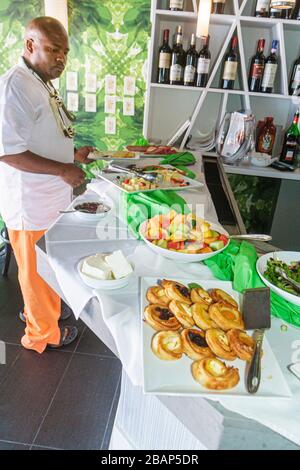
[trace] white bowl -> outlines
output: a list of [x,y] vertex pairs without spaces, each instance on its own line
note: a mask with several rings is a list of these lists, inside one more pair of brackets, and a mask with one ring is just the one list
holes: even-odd
[[[208,253],[191,254],[179,252],[162,248],[154,244],[148,240],[146,238],[143,234],[144,228],[147,224],[148,220],[142,223],[140,227],[139,232],[141,237],[151,250],[160,255],[164,257],[175,261],[184,263],[193,262],[198,262],[210,258],[223,251],[228,245],[228,244],[219,250]],[[228,232],[221,226],[217,224],[207,222],[211,224],[211,229],[217,231],[221,234],[225,234],[228,238],[229,236]]]
[[[274,257],[274,252],[270,252],[262,256],[257,260],[256,267],[258,273],[264,284],[268,286],[271,290],[286,300],[294,304],[295,305],[300,306],[300,297],[289,293],[279,288],[273,284],[265,278],[264,273],[267,267],[267,262],[269,259]],[[293,261],[300,261],[300,252],[284,251],[276,251],[276,257],[289,265]]]
[[261,167],[266,167],[272,164],[276,159],[277,158],[273,158],[269,155],[264,153],[255,152],[249,155],[251,159],[251,164]]
[[[104,218],[111,214],[114,204],[112,200],[106,196],[101,198],[95,194],[95,196],[91,195],[80,197],[73,201],[71,208],[75,211],[74,215],[82,220],[87,221],[96,221]],[[88,202],[103,203],[110,207],[110,210],[106,212],[92,213],[88,213],[74,210],[76,206],[83,203],[87,203]]]
[[104,280],[97,279],[86,274],[82,272],[82,267],[85,257],[78,262],[77,269],[79,274],[83,282],[89,287],[96,289],[110,290],[119,289],[124,287],[128,284],[132,277],[134,273],[134,265],[130,262],[133,269],[132,273],[120,279]]

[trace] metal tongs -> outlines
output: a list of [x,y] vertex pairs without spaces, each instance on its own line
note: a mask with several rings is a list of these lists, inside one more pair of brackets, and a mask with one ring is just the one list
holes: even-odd
[[280,266],[276,266],[275,270],[281,277],[283,279],[288,283],[294,288],[296,292],[300,293],[300,283],[290,278]]
[[131,176],[137,176],[142,178],[150,182],[157,182],[161,179],[161,175],[159,173],[155,172],[142,172],[133,168],[129,169],[126,168],[112,163],[109,163],[107,167],[103,170],[103,173],[121,173],[126,174]]

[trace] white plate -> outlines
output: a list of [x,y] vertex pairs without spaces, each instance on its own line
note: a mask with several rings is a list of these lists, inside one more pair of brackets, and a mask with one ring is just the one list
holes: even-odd
[[[286,300],[300,307],[300,297],[289,293],[277,287],[269,281],[264,277],[264,273],[267,267],[267,262],[269,259],[274,257],[274,252],[270,252],[260,257],[257,261],[256,265],[257,271],[260,277],[265,284],[274,292]],[[293,261],[300,261],[300,252],[286,251],[276,251],[276,257],[289,265]]]
[[112,200],[106,196],[100,198],[95,192],[95,195],[89,194],[75,199],[72,204],[70,209],[74,209],[77,205],[88,202],[92,202],[103,203],[110,207],[111,209],[110,211],[103,213],[88,213],[77,211],[74,212],[74,215],[78,218],[85,221],[96,221],[104,218],[111,214],[114,207],[114,204]]
[[[266,338],[264,338],[263,348],[262,369],[261,383],[258,392],[254,395],[248,394],[245,384],[245,374],[246,362],[240,360],[230,361],[224,361],[227,365],[239,368],[240,380],[237,386],[229,390],[218,391],[208,390],[195,381],[192,375],[191,370],[192,360],[184,355],[180,360],[174,361],[164,361],[157,358],[152,351],[151,346],[151,340],[156,331],[151,328],[147,323],[143,321],[143,313],[145,308],[148,304],[146,297],[146,292],[148,288],[157,284],[158,279],[145,277],[141,281],[141,301],[143,365],[144,383],[143,382],[144,393],[160,395],[171,395],[205,397],[207,398],[218,397],[242,397],[255,399],[262,398],[291,398],[291,393],[282,373],[279,365]],[[232,296],[239,302],[239,294],[233,290],[231,282],[214,280],[208,281],[200,280],[199,283],[204,289],[218,288],[222,289]],[[197,279],[176,279],[176,281],[186,285],[192,282],[197,282]]]
[[[164,257],[175,261],[184,263],[193,262],[199,262],[212,257],[221,252],[228,246],[228,244],[219,250],[208,253],[203,253],[193,254],[183,253],[159,247],[146,239],[143,234],[144,227],[148,221],[144,221],[140,226],[139,233],[141,237],[151,250],[160,255]],[[211,225],[211,229],[217,231],[221,234],[223,234],[229,237],[228,233],[222,226],[206,221]]]
[[130,263],[133,269],[133,272],[126,276],[120,279],[104,280],[100,280],[87,275],[81,271],[83,262],[86,257],[79,261],[77,266],[77,270],[82,280],[87,286],[95,289],[99,289],[110,290],[119,289],[125,287],[130,281],[134,273],[134,266],[133,263]]

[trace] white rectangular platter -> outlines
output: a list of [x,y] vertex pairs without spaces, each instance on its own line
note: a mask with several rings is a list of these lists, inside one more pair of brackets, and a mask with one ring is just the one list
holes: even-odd
[[[287,399],[291,397],[291,393],[282,373],[278,363],[265,336],[263,347],[262,370],[261,383],[258,391],[255,395],[248,394],[245,383],[246,377],[245,371],[246,367],[246,362],[240,360],[230,361],[223,360],[227,365],[239,368],[240,380],[237,386],[232,389],[221,391],[208,390],[195,381],[192,375],[191,370],[192,360],[184,354],[180,360],[172,361],[164,361],[155,356],[151,348],[151,340],[156,331],[149,326],[143,319],[143,313],[145,308],[148,304],[146,297],[146,292],[149,287],[157,285],[158,278],[145,277],[141,279],[141,307],[142,329],[143,372],[144,380],[143,386],[145,394],[165,395],[188,396],[212,398],[223,397],[240,397],[251,398],[256,400],[260,398],[283,398]],[[231,282],[214,280],[200,280],[199,284],[205,289],[217,288],[222,289],[232,296],[237,302],[241,302],[239,293],[233,290]],[[195,279],[178,279],[177,277],[176,281],[186,285],[197,282]]]
[[[129,191],[124,188],[118,183],[116,177],[119,175],[115,173],[100,173],[98,177],[112,184],[120,190],[128,194],[143,193],[149,192],[157,190],[171,190],[175,191],[196,189],[202,187],[203,187],[203,183],[197,180],[192,179],[182,175],[182,178],[190,185],[181,187],[172,185],[169,183],[164,183],[160,184],[158,188],[152,189],[141,190]],[[170,168],[169,164],[163,166]]]

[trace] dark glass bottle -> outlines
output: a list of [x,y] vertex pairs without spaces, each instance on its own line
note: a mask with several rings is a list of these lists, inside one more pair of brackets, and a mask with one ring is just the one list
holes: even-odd
[[281,18],[284,19],[291,19],[292,17],[293,9],[291,8],[287,9],[281,9]]
[[170,85],[182,85],[183,83],[185,63],[186,61],[186,54],[183,48],[182,44],[183,40],[182,27],[178,25],[176,32],[175,39],[175,43],[173,47],[172,52],[170,72]]
[[297,0],[296,3],[296,5],[293,11],[293,13],[292,18],[296,20],[300,20],[300,0]]
[[269,15],[270,4],[270,0],[257,0],[255,10],[254,16],[259,17],[268,17]]
[[299,111],[299,110],[295,113],[293,121],[291,125],[288,129],[285,134],[283,146],[282,151],[280,157],[280,161],[291,164],[295,163],[296,152],[300,137],[300,133],[298,125],[299,121]]
[[234,36],[231,41],[231,45],[229,51],[225,56],[223,69],[221,83],[221,89],[233,89],[237,71],[238,63],[238,57],[237,50],[238,40],[237,36]]
[[261,128],[258,136],[257,143],[257,151],[262,153],[266,153],[267,154],[272,155],[273,148],[275,140],[276,132],[276,128],[273,122],[273,117],[266,117],[264,125]]
[[262,80],[264,70],[265,62],[265,58],[263,54],[264,50],[265,43],[265,39],[259,39],[258,42],[257,50],[256,54],[252,57],[251,62],[248,81],[249,91],[255,92],[259,92]]
[[294,62],[293,66],[289,85],[289,94],[292,95],[296,96],[300,96],[300,57]]
[[278,47],[278,40],[273,40],[272,43],[271,52],[267,59],[266,59],[263,77],[260,91],[264,93],[272,93],[274,89],[274,85],[278,64],[278,59],[276,54]]
[[203,41],[202,48],[199,53],[198,61],[197,66],[197,71],[196,86],[199,87],[205,87],[207,83],[209,74],[209,71],[211,59],[211,55],[209,49],[209,42],[210,36],[207,36],[202,38]]
[[172,51],[169,45],[169,31],[170,30],[166,29],[163,32],[163,43],[161,47],[159,49],[159,56],[158,75],[157,82],[163,84],[169,84],[170,82],[170,68]]
[[169,3],[169,10],[174,11],[183,11],[184,4],[184,0],[170,0]]
[[212,0],[212,4],[211,13],[216,14],[222,14],[224,13],[225,3],[226,0]]
[[186,64],[184,72],[184,85],[187,86],[195,86],[196,75],[197,65],[198,54],[196,50],[196,38],[194,32],[191,36],[191,42],[190,47],[187,52],[186,55]]
[[269,17],[272,18],[279,18],[281,17],[281,13],[280,10],[274,8],[270,8],[270,10]]

